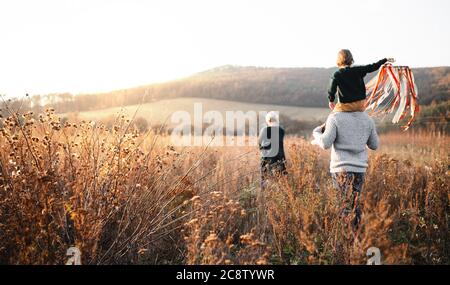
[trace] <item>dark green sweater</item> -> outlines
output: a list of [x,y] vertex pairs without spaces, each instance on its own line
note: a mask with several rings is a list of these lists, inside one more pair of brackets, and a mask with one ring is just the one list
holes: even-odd
[[387,59],[384,59],[372,64],[361,66],[356,66],[341,68],[334,73],[331,79],[330,85],[328,91],[328,98],[330,102],[334,102],[335,98],[336,92],[338,92],[339,100],[342,103],[349,103],[365,99],[366,97],[366,91],[365,87],[364,78],[367,74],[375,71],[379,69],[383,64],[387,62]]

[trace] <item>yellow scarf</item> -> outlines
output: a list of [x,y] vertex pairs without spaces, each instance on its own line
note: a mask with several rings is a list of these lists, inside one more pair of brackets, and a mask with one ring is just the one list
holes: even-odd
[[335,105],[334,112],[364,112],[366,108],[365,103],[365,99],[362,100],[349,103],[340,103],[340,102]]

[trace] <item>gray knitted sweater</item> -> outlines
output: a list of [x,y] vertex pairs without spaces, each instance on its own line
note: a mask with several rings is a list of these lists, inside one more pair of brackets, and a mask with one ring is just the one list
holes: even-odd
[[368,153],[366,145],[373,150],[377,149],[379,142],[374,121],[364,112],[334,112],[329,115],[327,120],[324,133],[322,133],[322,128],[318,127],[314,129],[313,134],[314,139],[313,143],[318,145],[324,149],[332,148],[330,166],[330,172],[365,172],[368,165]]

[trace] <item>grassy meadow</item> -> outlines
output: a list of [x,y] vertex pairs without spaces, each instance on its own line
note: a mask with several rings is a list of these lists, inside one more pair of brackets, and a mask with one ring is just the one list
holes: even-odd
[[370,153],[370,165],[362,194],[362,226],[354,233],[348,221],[340,216],[340,195],[333,189],[328,171],[329,153],[312,146],[306,139],[288,136],[286,142],[289,175],[272,179],[264,192],[260,191],[259,156],[256,147],[173,147],[168,137],[151,130],[144,133],[138,131],[127,117],[117,116],[111,129],[96,122],[62,121],[52,108],[41,114],[10,112],[9,116],[1,119],[0,144],[0,264],[63,264],[67,261],[66,250],[74,245],[80,249],[82,264],[365,264],[367,248],[379,247],[384,264],[449,264],[449,159],[448,154],[449,138],[422,134],[389,134],[381,137],[381,150]]
[[77,113],[65,113],[60,115],[63,117],[75,118],[81,120],[102,120],[110,118],[114,118],[119,114],[125,114],[131,117],[136,113],[136,117],[140,117],[145,118],[150,124],[160,124],[165,123],[169,126],[171,125],[170,118],[171,114],[176,111],[187,111],[193,118],[194,108],[194,103],[201,102],[203,109],[203,113],[213,110],[218,111],[225,117],[225,111],[253,111],[257,112],[262,111],[278,111],[282,114],[294,120],[325,120],[329,113],[329,109],[325,108],[303,107],[266,104],[242,103],[244,102],[199,98],[188,98],[179,98],[160,100],[154,102],[135,105],[129,105],[122,107],[109,108],[95,111],[88,111]]

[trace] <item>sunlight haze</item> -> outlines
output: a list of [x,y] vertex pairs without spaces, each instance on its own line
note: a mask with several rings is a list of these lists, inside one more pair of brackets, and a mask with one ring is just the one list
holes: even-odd
[[41,94],[56,92],[78,93],[107,91],[175,79],[225,64],[279,67],[333,67],[338,49],[347,48],[352,51],[357,64],[369,63],[385,57],[395,57],[398,64],[421,67],[450,65],[449,12],[450,5],[448,0],[410,1],[369,1],[365,0],[331,1],[249,1],[226,1],[166,0],[162,1],[70,0],[1,0],[0,5],[0,94],[11,96],[22,96],[26,93]]

